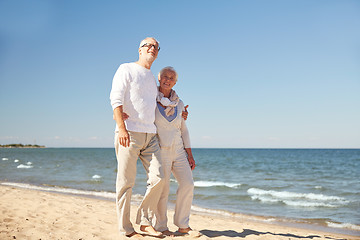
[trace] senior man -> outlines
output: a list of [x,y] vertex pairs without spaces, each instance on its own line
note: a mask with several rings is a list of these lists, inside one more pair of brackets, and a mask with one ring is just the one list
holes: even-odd
[[[163,174],[161,166],[160,151],[158,140],[156,136],[156,127],[154,123],[156,106],[157,88],[156,80],[150,69],[157,56],[160,49],[158,41],[154,38],[150,37],[141,41],[138,51],[139,55],[138,61],[134,62],[121,64],[114,76],[110,96],[111,103],[116,123],[115,138],[115,148],[118,165],[117,171],[116,190],[116,206],[120,232],[124,234],[128,237],[143,237],[135,231],[130,219],[130,204],[133,187],[135,183],[137,158],[140,158],[148,176],[147,183],[147,190],[137,212],[136,223],[140,225],[140,230],[154,236],[162,235],[152,227],[152,222],[163,186]],[[128,113],[128,118],[124,120],[123,113]]]

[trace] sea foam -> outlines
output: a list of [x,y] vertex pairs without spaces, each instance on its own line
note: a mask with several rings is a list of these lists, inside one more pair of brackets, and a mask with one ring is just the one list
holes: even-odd
[[229,217],[235,215],[232,213],[227,211],[221,210],[210,209],[204,208],[198,206],[192,205],[191,208],[191,210],[204,213],[211,214],[226,216],[228,216]]
[[214,181],[195,181],[194,184],[195,187],[214,187],[223,186],[231,188],[236,188],[240,186],[241,186],[241,184],[231,183],[222,182]]
[[28,189],[44,191],[54,192],[70,194],[79,195],[83,195],[100,197],[112,199],[115,199],[115,193],[107,192],[100,192],[81,190],[68,188],[52,187],[44,187],[21,183],[3,182],[2,185],[12,186],[17,187]]
[[335,196],[327,196],[322,194],[308,193],[300,193],[284,191],[265,190],[256,188],[251,188],[246,190],[253,200],[258,200],[262,202],[267,202],[272,203],[281,202],[289,206],[306,207],[338,207],[342,205],[345,205],[350,202],[343,198]]
[[353,224],[349,223],[338,223],[330,222],[326,222],[329,227],[336,228],[343,228],[350,229],[358,231],[360,231],[360,226],[358,225]]
[[102,176],[98,175],[93,175],[92,178],[93,181],[100,182],[102,178]]
[[17,168],[24,169],[34,168],[32,167],[34,166],[21,164],[17,166]]

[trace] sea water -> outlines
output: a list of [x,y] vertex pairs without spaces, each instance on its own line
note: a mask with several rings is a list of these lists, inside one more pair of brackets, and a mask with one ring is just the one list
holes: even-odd
[[[239,214],[245,214],[261,216],[266,220],[290,221],[314,224],[345,230],[354,235],[360,234],[360,149],[193,149],[193,154],[197,165],[193,173],[195,188],[193,204],[193,210],[202,212],[232,216]],[[33,149],[11,148],[0,148],[0,180],[2,184],[43,190],[85,195],[115,199],[116,160],[114,149],[110,148],[99,149],[93,148],[49,148]],[[133,202],[139,203],[146,189],[146,174],[139,159],[136,182],[133,192]],[[172,177],[169,205],[175,204],[177,181]]]

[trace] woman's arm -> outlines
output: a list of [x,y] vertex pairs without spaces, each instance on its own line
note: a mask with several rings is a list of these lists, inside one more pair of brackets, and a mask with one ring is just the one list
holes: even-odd
[[189,132],[184,119],[182,117],[181,128],[181,134],[185,150],[187,152],[189,164],[192,170],[194,170],[196,165],[195,162],[194,158],[192,154],[191,146],[190,141]]
[[196,166],[195,161],[193,157],[191,148],[185,148],[186,153],[187,152],[189,164],[191,168],[191,170],[194,170]]

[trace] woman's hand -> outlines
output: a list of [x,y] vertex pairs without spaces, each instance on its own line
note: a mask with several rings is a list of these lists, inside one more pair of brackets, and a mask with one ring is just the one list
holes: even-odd
[[184,107],[184,111],[182,113],[182,117],[185,121],[186,119],[187,121],[188,113],[187,109],[189,105],[187,105]]
[[[129,115],[127,113],[123,112],[122,115],[124,121],[128,119],[129,117]],[[113,113],[113,118],[115,121],[115,116]],[[185,118],[185,120],[186,120],[186,119]]]
[[188,156],[189,166],[190,164],[191,170],[194,170],[196,166],[195,161],[193,157],[194,156]]
[[128,119],[129,117],[130,116],[126,113],[124,112],[122,113],[123,119],[124,121]]

